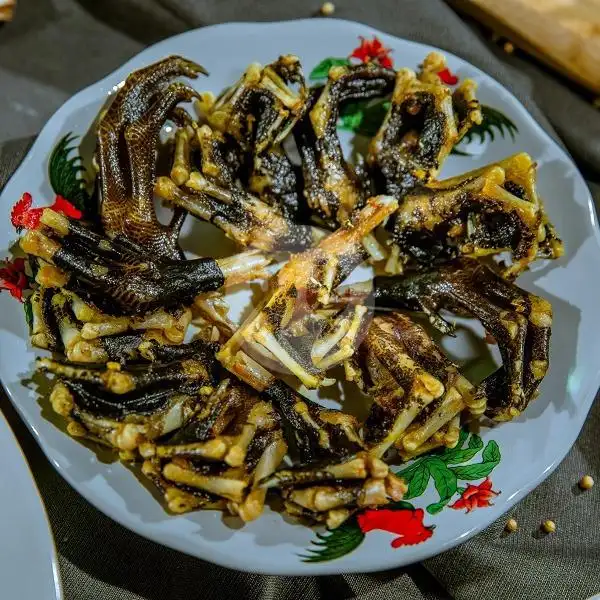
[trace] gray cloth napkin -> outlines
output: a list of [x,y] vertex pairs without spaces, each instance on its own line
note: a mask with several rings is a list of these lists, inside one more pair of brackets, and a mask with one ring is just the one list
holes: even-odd
[[[503,534],[504,518],[461,546],[418,565],[378,574],[309,578],[285,578],[246,574],[211,565],[162,547],[129,532],[94,509],[56,474],[6,399],[0,391],[0,406],[8,417],[26,453],[47,508],[58,548],[66,600],[149,600],[235,598],[292,600],[296,598],[427,599],[584,599],[600,591],[600,504],[600,463],[597,434],[600,423],[600,404],[597,400],[575,447],[554,474],[516,507],[512,514],[519,522],[519,531],[509,536]],[[40,0],[19,3],[16,20],[0,30],[0,143],[0,189],[21,160],[30,141],[57,107],[73,93],[107,74],[150,43],[193,27],[233,20],[277,20],[309,17],[317,12],[321,0],[293,3],[271,0],[154,0]],[[518,58],[501,55],[439,0],[338,0],[336,16],[365,23],[398,36],[429,43],[458,54],[497,78],[514,92],[541,124],[555,137],[552,125],[589,178],[600,177],[600,115],[562,83],[536,66]],[[597,487],[585,494],[577,492],[576,481],[587,472],[599,482]],[[556,535],[539,537],[539,523],[547,518],[556,520],[558,528]],[[599,188],[592,189],[600,200]]]

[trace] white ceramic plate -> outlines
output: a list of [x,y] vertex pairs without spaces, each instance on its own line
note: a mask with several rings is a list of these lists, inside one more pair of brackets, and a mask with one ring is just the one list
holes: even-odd
[[62,596],[56,552],[49,523],[38,491],[25,458],[9,425],[0,410],[0,452],[3,484],[0,488],[0,580],[3,597],[26,600],[52,599],[59,600]]
[[[574,443],[600,383],[600,372],[596,353],[600,330],[597,309],[600,292],[600,246],[592,200],[581,175],[565,152],[542,130],[513,95],[487,75],[455,56],[448,55],[449,67],[459,78],[472,77],[478,82],[481,102],[502,112],[519,129],[513,140],[507,131],[481,143],[475,140],[465,148],[471,156],[451,156],[444,167],[444,176],[467,171],[519,151],[529,152],[539,163],[539,188],[551,218],[565,241],[567,256],[556,263],[538,265],[519,280],[520,285],[549,299],[555,307],[551,367],[539,397],[519,420],[480,432],[484,442],[470,437],[474,456],[456,472],[459,486],[446,507],[435,513],[433,505],[439,498],[431,478],[422,494],[410,501],[419,511],[398,510],[383,521],[371,517],[361,522],[362,529],[386,529],[365,534],[356,523],[343,529],[323,547],[329,555],[345,554],[334,560],[307,562],[303,559],[315,538],[314,530],[286,521],[281,515],[267,510],[260,519],[243,527],[214,511],[171,517],[125,466],[99,462],[91,451],[70,438],[44,418],[35,393],[20,382],[30,376],[34,352],[29,348],[20,306],[5,294],[0,294],[0,375],[13,401],[56,468],[83,496],[112,518],[141,535],[206,560],[239,569],[276,574],[316,574],[383,570],[421,560],[458,544],[487,526],[548,476]],[[386,35],[359,24],[329,19],[267,24],[227,24],[189,32],[150,47],[108,77],[74,96],[49,120],[25,160],[1,196],[0,239],[5,243],[16,238],[7,218],[10,208],[25,190],[43,205],[54,199],[46,175],[47,158],[55,144],[67,132],[84,135],[110,91],[132,71],[171,54],[181,54],[203,64],[212,75],[195,82],[196,87],[217,92],[237,79],[250,61],[270,62],[283,53],[299,54],[307,73],[326,57],[348,57],[361,35],[370,39],[375,33],[391,50],[395,65],[415,68],[432,48]],[[500,492],[489,505],[470,512],[450,508],[469,485],[480,486],[489,474],[492,490]],[[481,344],[475,344],[473,332],[482,332],[478,325],[467,321],[452,352],[464,361],[481,352]],[[188,218],[186,240],[208,227]],[[249,297],[242,292],[231,300],[234,313],[238,313]],[[421,523],[437,526],[428,540]],[[402,545],[393,548],[391,542],[400,536]]]

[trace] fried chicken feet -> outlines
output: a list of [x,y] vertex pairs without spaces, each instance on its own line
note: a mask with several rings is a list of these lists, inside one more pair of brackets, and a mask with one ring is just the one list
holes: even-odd
[[183,83],[168,83],[177,77],[184,76],[195,79],[199,74],[208,74],[200,65],[178,56],[172,56],[132,73],[117,92],[106,112],[101,116],[98,127],[98,146],[96,156],[99,169],[98,177],[102,225],[107,236],[112,239],[121,237],[143,246],[157,257],[167,259],[182,259],[183,254],[178,244],[179,233],[185,217],[185,211],[175,210],[170,225],[162,225],[157,219],[154,207],[153,194],[156,158],[160,130],[168,118],[174,118],[176,106],[181,102],[189,102],[199,94]]
[[450,333],[453,327],[439,315],[439,309],[444,308],[472,315],[479,319],[487,331],[497,340],[503,361],[503,367],[484,380],[481,390],[488,398],[486,414],[497,420],[510,420],[522,412],[534,395],[548,368],[549,360],[549,344],[552,320],[552,309],[549,301],[528,292],[505,280],[483,264],[471,259],[464,259],[443,266],[434,271],[411,274],[396,278],[379,277],[375,279],[374,296],[376,307],[403,308],[425,312],[434,326],[444,333]]
[[293,256],[272,280],[270,293],[219,352],[219,359],[227,369],[235,369],[236,355],[244,346],[266,355],[271,361],[292,372],[306,387],[315,388],[323,383],[326,370],[350,358],[355,350],[362,321],[367,312],[365,307],[359,305],[331,314],[326,307],[333,290],[359,264],[366,259],[367,255],[361,240],[397,208],[397,202],[391,197],[376,197],[370,199],[364,208],[356,214],[352,221],[323,240],[315,248]]
[[223,259],[204,258],[186,261],[165,259],[161,260],[151,256],[143,249],[123,239],[110,240],[77,221],[66,217],[49,209],[45,209],[41,218],[41,227],[27,232],[20,240],[21,247],[26,253],[35,256],[56,267],[64,274],[63,286],[110,314],[129,315],[146,313],[160,308],[167,309],[190,305],[198,294],[264,275],[264,268],[271,261],[255,251]]

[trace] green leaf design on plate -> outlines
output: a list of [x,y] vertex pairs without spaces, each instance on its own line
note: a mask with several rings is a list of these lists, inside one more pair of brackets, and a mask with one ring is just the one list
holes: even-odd
[[349,58],[332,57],[328,57],[323,60],[315,67],[314,67],[309,76],[309,80],[318,80],[327,78],[329,70],[332,66],[342,66],[351,64]]
[[[483,144],[488,136],[491,143],[495,140],[496,132],[503,138],[509,135],[514,142],[515,140],[515,134],[518,133],[518,129],[514,122],[502,112],[487,105],[481,105],[482,119],[482,123],[478,125],[474,125],[466,134],[459,144],[471,142],[474,138]],[[466,152],[459,150],[455,147],[452,151],[453,154],[463,155],[469,155]]]
[[301,556],[303,562],[322,562],[339,558],[349,553],[357,548],[362,542],[365,536],[358,525],[355,516],[333,530],[329,530],[322,534],[317,532],[317,540],[310,542],[318,548],[311,548],[307,549],[310,554]]
[[486,446],[482,454],[483,462],[450,468],[459,480],[471,481],[481,479],[488,476],[501,460],[501,453],[498,445],[494,440],[490,440]]
[[498,463],[490,462],[483,462],[475,464],[452,468],[453,471],[458,479],[470,481],[481,479],[487,477]]
[[451,497],[447,497],[435,503],[430,504],[425,508],[429,514],[436,514],[442,510],[449,502],[451,499]]
[[429,471],[434,480],[436,489],[442,499],[443,498],[453,495],[457,490],[456,478],[454,474],[445,464],[440,458],[432,458],[428,463]]
[[29,329],[31,331],[33,324],[33,317],[32,306],[30,298],[24,300],[23,306],[25,315],[25,319]]
[[384,506],[386,509],[395,510],[415,510],[415,507],[410,503],[403,500],[399,500],[401,501],[394,502]]
[[77,137],[68,132],[58,143],[53,150],[49,160],[48,170],[51,186],[54,192],[66,199],[83,212],[89,214],[91,206],[91,199],[86,189],[85,181],[79,175],[86,170],[81,163],[82,159],[78,153],[69,159],[69,155],[75,148],[72,143]]
[[422,465],[422,463],[426,461],[426,456],[418,459],[409,466],[395,473],[398,477],[402,478],[407,483],[412,476],[415,471]]
[[429,461],[422,461],[414,471],[408,476],[402,476],[408,485],[408,489],[404,497],[407,499],[411,499],[419,496],[423,494],[427,487],[430,477]]
[[340,129],[354,132],[358,132],[364,117],[363,109],[356,103],[350,103],[344,106],[340,112],[340,117],[338,122],[338,126]]
[[367,137],[373,137],[379,129],[390,107],[390,100],[371,100],[352,102],[343,105],[340,111],[340,119],[338,123],[338,127],[343,130],[351,131],[359,135]]
[[494,440],[490,440],[486,446],[482,454],[482,457],[485,462],[494,462],[499,463],[501,459],[500,449],[498,445]]
[[469,438],[468,447],[464,449],[461,449],[458,444],[457,447],[448,451],[441,456],[441,459],[447,464],[460,464],[471,460],[483,447],[483,441],[479,435],[474,434]]
[[441,499],[438,502],[427,506],[427,510],[430,514],[434,514],[440,511],[450,500],[457,490],[457,478],[454,472],[447,467],[443,460],[433,456],[428,462],[429,471],[434,481],[436,489]]

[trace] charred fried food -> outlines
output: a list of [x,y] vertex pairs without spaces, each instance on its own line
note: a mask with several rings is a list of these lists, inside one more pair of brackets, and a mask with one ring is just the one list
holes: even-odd
[[[199,219],[210,222],[222,230],[225,235],[243,247],[250,246],[266,251],[287,250],[297,251],[310,247],[321,237],[318,230],[310,226],[294,221],[300,208],[294,196],[297,186],[292,167],[279,146],[267,146],[258,157],[253,158],[253,174],[250,178],[249,188],[260,193],[258,198],[238,183],[236,170],[239,166],[237,158],[231,159],[231,155],[235,153],[228,138],[220,131],[204,125],[196,130],[195,137],[201,152],[201,171],[188,164],[183,167],[179,163],[177,150],[171,177],[162,176],[157,179],[155,187],[156,194],[170,203],[183,209]],[[282,168],[277,175],[258,174],[261,169]]]
[[201,397],[211,393],[216,383],[217,370],[214,357],[215,347],[199,340],[188,345],[169,348],[160,348],[155,344],[152,357],[156,363],[131,365],[124,369],[117,363],[109,362],[100,367],[83,367],[46,358],[38,359],[38,369],[55,375],[58,379],[50,396],[50,401],[55,411],[68,419],[68,430],[72,435],[100,442],[122,451],[131,452],[144,442],[161,436],[180,427],[199,407]]
[[404,197],[394,218],[393,239],[400,249],[400,263],[415,262],[429,265],[448,261],[457,256],[481,257],[509,252],[513,261],[504,268],[504,277],[513,278],[538,257],[557,258],[563,254],[562,243],[557,237],[547,218],[535,188],[535,165],[528,154],[521,153],[466,174],[415,188]]
[[[189,149],[195,145],[200,150],[203,176],[224,191],[231,191],[237,178],[242,178],[247,185],[248,191],[273,210],[262,209],[265,214],[279,213],[290,222],[298,221],[301,211],[300,193],[301,187],[297,172],[281,144],[306,109],[307,91],[301,66],[297,57],[286,55],[266,67],[253,63],[237,83],[215,100],[210,93],[204,93],[197,104],[200,114],[207,124],[195,130],[195,134],[182,133],[178,139],[171,178],[179,187],[187,182],[190,174]],[[244,209],[247,215],[258,217],[251,196],[238,201],[237,213]],[[215,223],[232,236],[231,225],[226,227],[223,213],[234,213],[222,206],[220,210],[215,209],[213,217],[220,217]],[[197,191],[206,191],[213,200],[223,202],[223,194],[211,188],[198,189],[196,180],[189,184],[197,197]],[[192,213],[207,220],[206,209],[200,204]],[[167,191],[167,182],[163,180],[158,190]],[[235,221],[235,214],[230,214],[229,219]]]
[[189,102],[199,94],[183,83],[168,83],[180,75],[195,79],[199,74],[208,74],[200,65],[178,56],[172,56],[159,62],[132,73],[115,95],[106,112],[101,116],[98,127],[98,146],[96,156],[99,169],[100,211],[104,230],[109,239],[122,238],[145,247],[157,257],[168,259],[182,259],[183,254],[178,244],[179,233],[186,214],[183,210],[175,210],[170,225],[162,225],[156,217],[153,198],[156,158],[160,131],[166,120],[174,115],[175,109],[180,102]]
[[32,316],[31,341],[33,346],[63,354],[70,362],[89,362],[94,363],[110,361],[123,362],[146,355],[150,357],[155,353],[154,346],[166,344],[182,344],[192,318],[191,310],[185,307],[174,310],[161,309],[139,316],[113,316],[103,313],[68,290],[41,286],[31,297]]
[[318,230],[308,225],[296,223],[276,209],[235,184],[224,186],[207,178],[202,172],[194,170],[182,187],[178,187],[172,179],[167,177],[158,177],[155,190],[158,196],[187,211],[198,218],[212,223],[223,231],[228,237],[244,247],[248,246],[267,251],[287,250],[296,251],[310,247],[321,237]]
[[[38,369],[53,377],[50,406],[66,420],[69,434],[110,447],[122,460],[142,462],[142,472],[159,488],[171,513],[218,508],[249,522],[262,514],[268,494],[278,494],[287,513],[335,528],[358,511],[401,501],[408,487],[389,467],[436,449],[455,447],[465,423],[486,416],[501,422],[519,415],[535,395],[548,367],[552,307],[546,300],[520,289],[512,281],[536,259],[561,257],[563,248],[536,191],[536,165],[525,152],[465,174],[440,181],[437,174],[454,146],[482,117],[474,82],[468,79],[452,90],[441,81],[446,59],[431,52],[417,71],[385,69],[375,62],[331,67],[325,84],[307,88],[299,58],[286,54],[267,66],[252,63],[237,82],[216,98],[172,80],[206,73],[202,67],[176,55],[130,74],[98,118],[96,207],[72,206],[64,198],[50,207],[31,209],[31,198],[24,198],[11,220],[28,228],[19,245],[29,256],[29,269],[21,276],[36,282],[27,294],[32,344],[54,354],[36,361]],[[499,344],[503,365],[477,385],[469,382],[413,313],[422,311],[442,334],[453,334],[440,310],[476,317]],[[349,102],[372,102],[387,113],[365,156],[353,162],[345,156],[336,130]],[[230,257],[186,259],[178,242],[186,214],[211,223],[247,251]],[[286,383],[289,374],[308,389],[331,385],[342,378],[368,395],[364,423],[348,412],[319,405]],[[290,253],[239,328],[227,312],[226,287],[267,276],[266,268],[282,251]],[[366,284],[339,285],[364,261],[395,277],[378,277]],[[159,222],[154,203],[161,198],[173,212],[169,225]],[[196,98],[196,116],[180,105]]]
[[142,470],[163,490],[169,509],[179,513],[203,507],[198,497],[226,504],[229,511],[247,521],[257,518],[262,512],[267,490],[258,485],[259,481],[269,476],[278,468],[288,448],[283,438],[279,416],[270,403],[258,398],[257,394],[241,383],[225,379],[207,400],[200,410],[178,431],[167,438],[143,445],[139,450],[146,459]]
[[296,451],[297,463],[293,468],[279,470],[268,478],[263,478],[259,484],[264,488],[279,488],[285,501],[286,511],[293,515],[308,517],[316,521],[325,521],[329,527],[337,527],[358,508],[375,507],[400,500],[406,490],[403,482],[390,472],[387,464],[365,452],[363,442],[359,434],[359,424],[354,417],[341,411],[324,408],[300,396],[285,384],[272,378],[261,394],[269,399],[280,411],[293,437],[290,441]]
[[[206,118],[210,126],[232,137],[249,151],[254,143],[259,152],[266,147],[282,142],[303,112],[307,91],[300,61],[295,55],[283,55],[275,62],[264,67],[257,63],[252,63],[238,82],[229,88],[212,103],[205,94],[199,110]],[[255,114],[261,111],[265,111],[257,122]],[[296,90],[290,86],[297,86]]]
[[366,453],[359,431],[359,424],[356,418],[342,411],[324,408],[300,395],[242,352],[238,352],[231,370],[260,393],[261,397],[276,408],[284,421],[284,431],[295,462],[294,467],[281,469],[271,475],[261,478],[258,482],[259,488],[265,490],[273,488],[281,490],[286,510],[290,515],[306,517],[318,522],[326,522],[329,527],[340,526],[357,508],[374,507],[401,499],[406,489],[403,482],[390,472],[388,466],[380,460]]
[[361,240],[397,208],[397,202],[391,197],[375,197],[346,225],[327,237],[315,248],[293,256],[272,280],[270,294],[223,347],[218,358],[227,369],[234,368],[237,353],[245,344],[256,347],[298,377],[303,384],[310,388],[318,387],[323,382],[325,370],[350,358],[354,352],[360,327],[367,310],[359,305],[332,315],[320,311],[328,302],[333,290],[367,255]]
[[549,363],[549,347],[552,319],[552,307],[547,300],[526,291],[507,281],[483,264],[472,259],[462,259],[425,273],[416,273],[394,278],[379,277],[375,279],[374,294],[376,305],[382,307],[403,308],[425,312],[434,326],[444,333],[450,333],[453,327],[439,315],[439,309],[444,308],[475,316],[497,341],[504,365],[482,382],[482,391],[488,397],[486,415],[498,420],[509,420],[520,414],[526,407],[536,392],[547,371]]
[[263,268],[271,261],[254,251],[223,259],[204,258],[186,261],[165,259],[160,260],[148,255],[147,251],[124,240],[110,240],[78,222],[46,208],[41,217],[42,228],[27,231],[20,241],[21,248],[26,252],[58,268],[64,273],[66,280],[63,285],[109,314],[140,314],[160,308],[167,309],[191,304],[199,293],[220,289],[225,283],[232,284],[264,274]]
[[386,193],[400,198],[419,183],[426,183],[435,178],[447,156],[474,123],[480,123],[482,118],[479,103],[475,97],[476,83],[466,78],[454,92],[442,83],[438,75],[446,66],[444,57],[437,53],[431,53],[425,59],[418,74],[408,68],[400,69],[396,74],[396,81],[389,110],[379,130],[371,142],[367,160]]
[[391,71],[371,63],[355,66],[341,66],[330,69],[325,87],[315,89],[308,102],[309,110],[294,130],[294,137],[303,161],[304,195],[309,208],[318,221],[332,228],[345,224],[355,210],[362,207],[371,194],[345,159],[337,133],[337,125],[341,103],[349,101],[363,100],[386,95],[392,91],[395,74]]
[[450,361],[436,345],[424,329],[405,314],[394,312],[375,316],[358,354],[358,360],[363,376],[363,385],[374,399],[364,427],[363,436],[372,456],[381,457],[394,444],[406,452],[413,452],[465,409],[481,415],[486,407],[486,399],[459,371],[457,366]]

